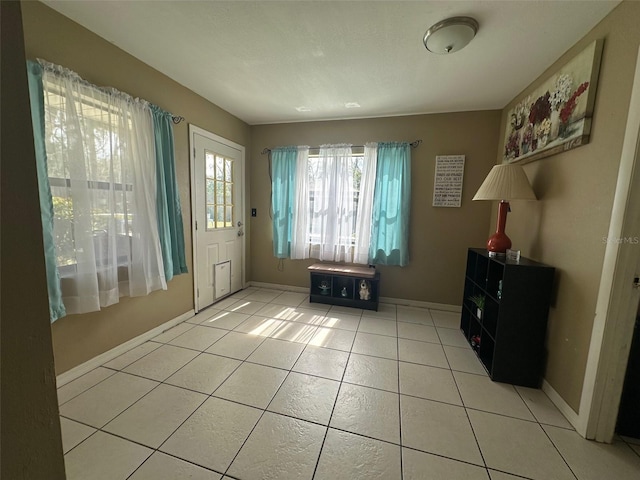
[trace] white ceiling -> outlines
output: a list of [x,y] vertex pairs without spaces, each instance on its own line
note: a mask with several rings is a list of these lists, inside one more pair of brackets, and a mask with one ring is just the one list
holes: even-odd
[[[248,123],[255,124],[495,109],[501,109],[616,6],[620,0],[560,1],[250,1],[44,1],[48,5]],[[425,31],[439,20],[458,15],[473,16],[480,24],[477,36],[465,49],[450,55],[438,55],[427,52],[422,42]],[[349,103],[359,104],[360,108],[346,108]]]

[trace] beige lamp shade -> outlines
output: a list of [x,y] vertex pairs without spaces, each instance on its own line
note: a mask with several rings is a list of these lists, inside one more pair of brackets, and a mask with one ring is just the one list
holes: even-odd
[[472,200],[506,200],[506,201],[519,199],[526,200],[537,200],[536,196],[521,165],[501,164],[503,165],[495,165],[489,173]]

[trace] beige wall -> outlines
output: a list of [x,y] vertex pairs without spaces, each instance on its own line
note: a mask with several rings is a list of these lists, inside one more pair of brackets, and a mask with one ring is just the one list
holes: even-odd
[[[145,297],[123,298],[120,303],[95,313],[68,316],[53,324],[53,340],[57,374],[63,372],[83,362],[194,308],[193,297],[188,140],[188,122],[249,148],[250,134],[248,125],[101,38],[42,4],[37,2],[24,2],[23,7],[26,53],[28,59],[42,58],[74,70],[85,79],[95,84],[112,86],[133,96],[143,98],[175,114],[185,117],[186,121],[175,127],[176,169],[182,207],[189,274],[177,276],[168,283],[168,290],[155,292]],[[247,177],[251,169],[247,166]]]
[[[521,249],[522,254],[556,267],[557,271],[555,303],[550,313],[547,345],[548,353],[546,380],[577,413],[579,406],[605,250],[603,238],[607,236],[637,53],[640,42],[640,2],[625,1],[563,56],[525,91],[530,92],[556,70],[596,39],[605,38],[590,144],[525,165],[525,170],[539,198],[539,202],[513,202],[507,230],[515,248]],[[502,112],[500,146],[503,140],[507,113],[513,105],[512,101]],[[501,146],[497,161],[501,162]]]
[[63,480],[65,476],[55,383],[44,261],[35,157],[31,123],[19,2],[0,2],[0,59],[2,111],[1,116],[1,211],[2,225],[0,242],[2,246],[1,279],[0,373],[1,377],[1,442],[0,477],[4,479],[21,480],[42,479]]
[[[360,145],[368,141],[411,141],[422,138],[423,143],[412,151],[412,189],[410,239],[410,264],[405,268],[380,266],[381,276],[381,295],[387,297],[459,305],[461,301],[467,247],[485,245],[491,205],[487,202],[471,202],[472,197],[495,161],[500,111],[488,111],[384,118],[254,126],[252,130],[251,173],[251,206],[258,209],[257,218],[251,218],[252,237],[261,240],[252,242],[251,257],[251,277],[253,281],[305,287],[309,285],[306,267],[314,261],[284,260],[284,271],[277,270],[278,261],[272,254],[272,232],[269,214],[270,196],[270,185],[267,156],[260,153],[265,147],[289,145],[315,145],[344,142]],[[435,155],[466,154],[462,208],[433,208],[432,203]]]

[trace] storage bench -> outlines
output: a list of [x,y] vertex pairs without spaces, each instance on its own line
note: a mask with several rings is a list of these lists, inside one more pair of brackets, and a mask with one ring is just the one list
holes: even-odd
[[310,274],[310,302],[352,307],[377,311],[378,304],[380,273],[372,267],[363,267],[323,263],[318,263],[308,267]]

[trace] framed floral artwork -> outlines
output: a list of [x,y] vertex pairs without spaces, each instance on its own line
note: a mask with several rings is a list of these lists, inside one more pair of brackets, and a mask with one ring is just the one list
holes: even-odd
[[532,93],[523,98],[508,112],[503,149],[503,163],[525,163],[559,153],[588,143],[591,130],[591,124],[602,51],[603,40],[596,40],[566,64]]

